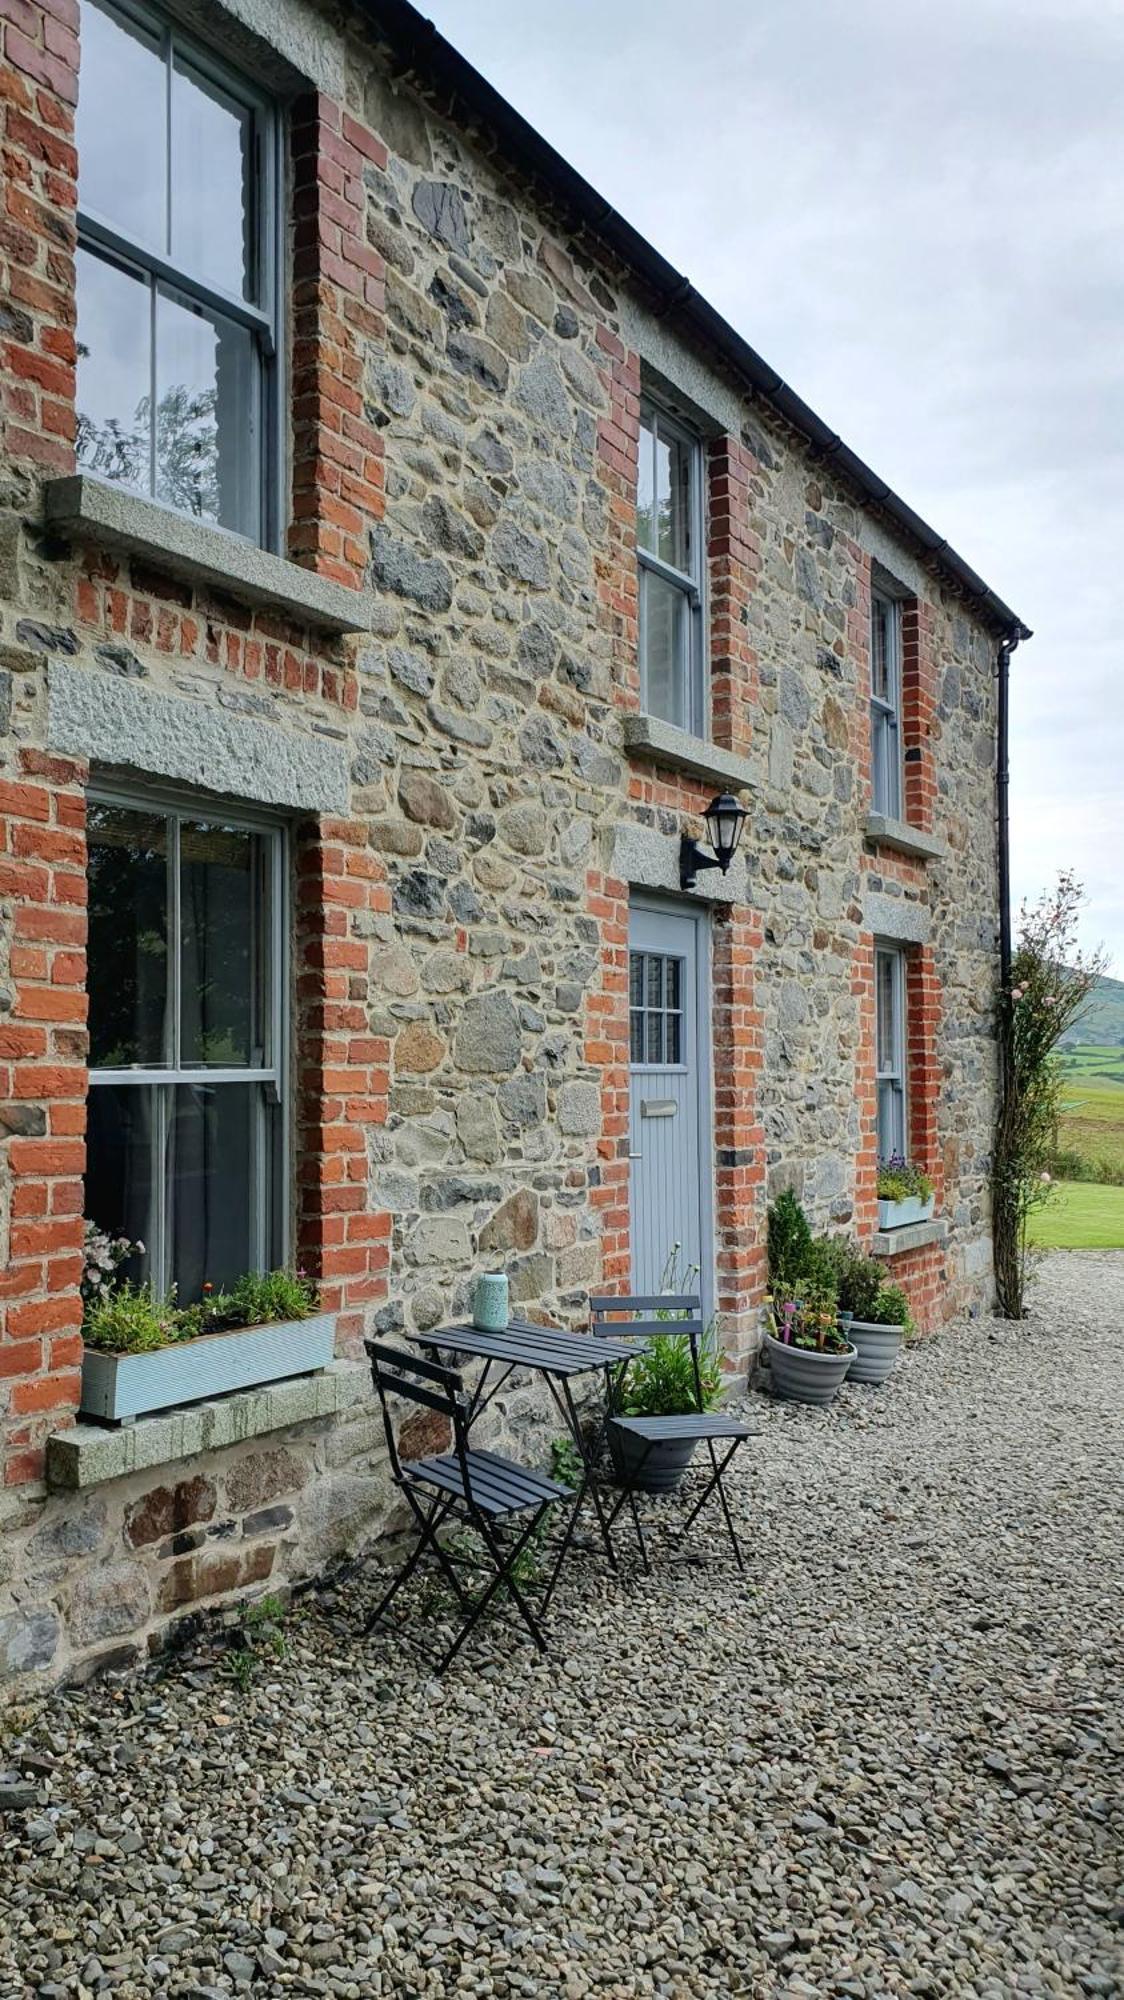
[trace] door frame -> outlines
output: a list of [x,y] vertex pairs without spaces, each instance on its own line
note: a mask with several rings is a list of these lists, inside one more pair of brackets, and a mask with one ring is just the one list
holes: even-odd
[[[715,1315],[717,1246],[715,1230],[716,1188],[714,1133],[714,1095],[711,1024],[713,1003],[711,915],[709,905],[701,900],[629,890],[629,953],[632,948],[632,912],[636,911],[658,917],[686,918],[695,928],[696,1114],[700,1172],[700,1259],[699,1288],[704,1325]],[[629,1192],[630,1260],[632,1227],[632,1175],[630,1158]],[[629,1154],[633,1143],[630,1090]]]

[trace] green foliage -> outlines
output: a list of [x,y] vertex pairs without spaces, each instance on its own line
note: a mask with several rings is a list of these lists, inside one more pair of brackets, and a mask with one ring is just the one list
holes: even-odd
[[122,1281],[86,1304],[82,1330],[85,1345],[117,1354],[147,1352],[212,1333],[236,1330],[277,1321],[304,1319],[317,1309],[316,1285],[302,1273],[277,1272],[243,1275],[228,1292],[214,1293],[208,1287],[202,1300],[184,1307],[176,1306],[174,1293],[161,1300],[148,1284],[137,1287]]
[[877,1195],[880,1200],[899,1201],[915,1198],[927,1203],[933,1193],[933,1184],[929,1176],[919,1167],[899,1157],[895,1157],[879,1166],[877,1178]]
[[1023,1317],[1030,1258],[1030,1220],[1035,1210],[1051,1198],[1054,1185],[1048,1164],[1055,1146],[1062,1103],[1063,1072],[1058,1051],[1063,1036],[1082,1015],[1105,967],[1102,953],[1084,954],[1077,946],[1078,915],[1083,899],[1082,889],[1071,873],[1062,873],[1054,891],[1043,894],[1034,906],[1023,906],[1010,986],[1000,999],[1000,1101],[993,1158],[992,1197],[996,1279],[999,1310],[1009,1318]]
[[[621,1413],[633,1416],[659,1416],[689,1414],[700,1408],[690,1340],[686,1335],[667,1334],[651,1339],[645,1351],[630,1361],[619,1405]],[[698,1365],[702,1391],[702,1410],[709,1411],[716,1407],[721,1393],[721,1373],[716,1356],[708,1340],[699,1343]]]
[[576,1490],[580,1484],[584,1471],[581,1456],[571,1437],[565,1435],[552,1439],[550,1449],[550,1472],[552,1477],[560,1483]]
[[912,1333],[914,1325],[907,1296],[898,1285],[881,1285],[868,1316],[870,1323],[886,1326],[902,1326],[907,1334]]
[[767,1242],[769,1281],[774,1296],[790,1292],[805,1271],[812,1244],[811,1229],[804,1211],[794,1192],[790,1189],[784,1191],[769,1208],[767,1222]]
[[806,1268],[806,1275],[818,1283],[826,1271],[833,1283],[838,1312],[850,1314],[860,1321],[869,1320],[874,1302],[882,1285],[884,1272],[879,1261],[866,1255],[856,1244],[844,1237],[820,1237],[813,1241],[813,1260]]
[[225,1670],[243,1694],[248,1693],[253,1683],[258,1666],[269,1658],[281,1662],[289,1656],[289,1645],[284,1626],[286,1607],[281,1598],[275,1595],[268,1595],[254,1603],[243,1607],[239,1625],[232,1638],[232,1646],[224,1661]]
[[100,1351],[120,1353],[139,1353],[159,1349],[183,1337],[179,1327],[179,1318],[171,1298],[160,1299],[149,1284],[137,1286],[123,1281],[86,1305],[82,1330],[84,1344]]

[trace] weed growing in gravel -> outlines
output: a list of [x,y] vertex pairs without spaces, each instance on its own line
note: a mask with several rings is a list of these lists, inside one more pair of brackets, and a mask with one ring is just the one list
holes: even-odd
[[248,1693],[253,1684],[258,1666],[268,1660],[283,1661],[289,1657],[289,1643],[284,1627],[288,1609],[279,1596],[268,1595],[242,1608],[239,1623],[232,1636],[231,1649],[224,1663],[224,1670],[243,1694]]

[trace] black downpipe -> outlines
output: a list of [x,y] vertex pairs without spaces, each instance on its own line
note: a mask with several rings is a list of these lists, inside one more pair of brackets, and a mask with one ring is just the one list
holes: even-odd
[[1002,1003],[1005,1007],[1010,986],[1012,958],[1012,938],[1010,894],[1009,757],[1009,699],[1010,657],[1022,634],[1016,631],[1003,639],[998,652],[996,802],[999,914],[1000,979]]

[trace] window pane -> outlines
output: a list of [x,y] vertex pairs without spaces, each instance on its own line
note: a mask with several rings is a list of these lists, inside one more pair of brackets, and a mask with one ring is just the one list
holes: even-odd
[[686,670],[689,607],[683,592],[650,571],[643,571],[641,577],[644,644],[644,697],[646,712],[684,728],[690,727],[686,696]]
[[644,963],[643,954],[633,951],[630,955],[630,1003],[634,1008],[643,1005],[643,993]]
[[666,976],[665,1003],[670,1009],[679,1009],[681,1005],[681,978],[683,961],[677,958],[670,957],[665,960]]
[[893,818],[899,818],[901,810],[901,776],[898,727],[892,715],[876,708],[872,714],[872,801],[874,810]]
[[205,1281],[219,1288],[255,1265],[258,1255],[258,1201],[265,1203],[263,1261],[271,1265],[278,1257],[272,1190],[276,1114],[264,1099],[265,1085],[202,1083],[175,1088],[167,1152],[167,1202],[170,1269],[182,1303],[199,1298]]
[[872,604],[871,639],[871,663],[872,693],[876,699],[889,703],[893,698],[891,659],[890,607],[886,600],[875,597]]
[[638,490],[637,503],[637,540],[639,546],[652,552],[656,551],[654,435],[650,418],[641,420],[639,443]]
[[170,1055],[168,1027],[167,876],[168,826],[164,817],[91,801],[88,810],[88,865],[89,899],[88,967],[90,1067],[162,1066]]
[[150,349],[151,295],[147,284],[81,247],[77,253],[78,360],[76,457],[78,465],[105,478],[150,492]]
[[650,1064],[662,1064],[664,1055],[663,1046],[663,1015],[656,1013],[646,1015],[646,1061]]
[[260,511],[259,469],[258,370],[254,341],[249,331],[162,292],[157,299],[157,498],[182,511],[212,521],[255,539],[258,535]]
[[878,1086],[878,1145],[879,1159],[884,1162],[896,1157],[904,1157],[905,1145],[904,1122],[904,1094],[896,1083],[886,1081]]
[[85,0],[81,12],[80,86],[76,122],[81,207],[98,212],[122,233],[163,253],[167,248],[166,211],[166,67],[157,37],[123,18],[110,15],[91,0]]
[[877,1070],[881,1075],[896,1069],[897,1039],[895,1020],[895,961],[889,953],[879,952],[876,956],[876,968]]
[[84,1215],[114,1237],[123,1236],[145,1245],[144,1254],[120,1266],[120,1275],[137,1283],[151,1275],[159,1228],[156,1207],[159,1178],[158,1101],[169,1094],[160,1087],[122,1084],[93,1086],[88,1093]]
[[663,560],[686,574],[692,573],[693,554],[690,532],[690,484],[691,448],[677,439],[660,438],[657,447],[657,475],[659,542],[658,552]]
[[250,171],[253,140],[252,113],[178,59],[172,79],[172,257],[182,272],[202,277],[238,297],[253,298],[255,279],[252,252],[252,191]]
[[180,832],[181,1018],[181,1062],[184,1067],[198,1063],[215,1067],[264,1066],[267,1060],[266,1039],[269,919],[268,840],[245,829],[183,821]]
[[663,997],[663,959],[657,955],[649,955],[646,959],[646,1003],[649,1008],[656,1009],[661,1008]]

